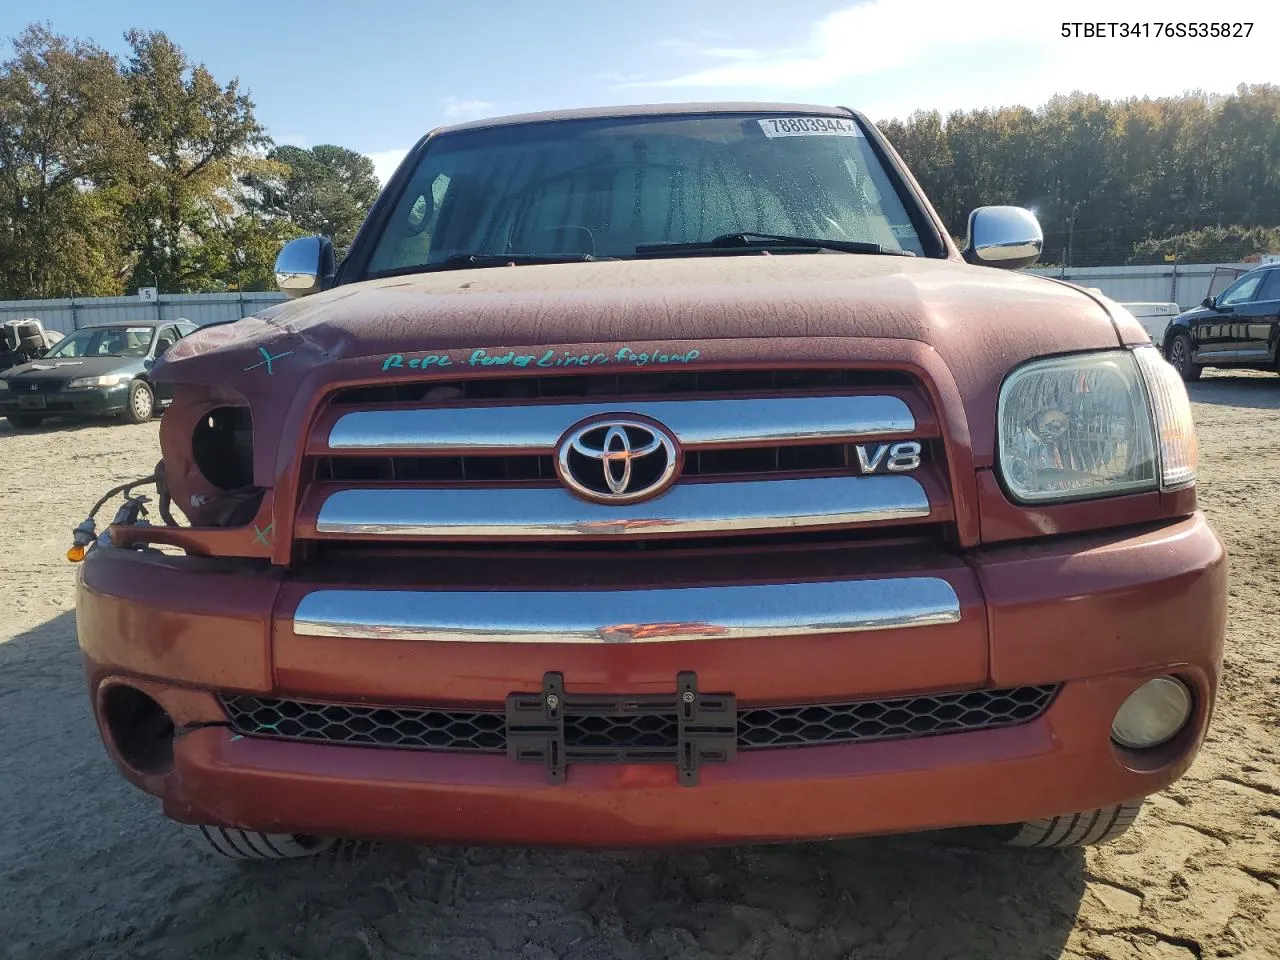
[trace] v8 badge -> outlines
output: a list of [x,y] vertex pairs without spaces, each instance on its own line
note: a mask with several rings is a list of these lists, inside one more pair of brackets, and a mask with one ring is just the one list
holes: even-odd
[[893,473],[904,473],[913,471],[921,465],[922,444],[914,441],[905,441],[892,444],[866,445],[857,445],[855,449],[859,468],[862,474]]

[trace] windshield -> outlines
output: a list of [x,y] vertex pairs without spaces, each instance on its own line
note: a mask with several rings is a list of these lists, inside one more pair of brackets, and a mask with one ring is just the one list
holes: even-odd
[[62,340],[46,354],[44,358],[133,357],[144,357],[148,353],[155,331],[153,327],[134,327],[112,326],[87,328],[77,331]]
[[723,115],[585,119],[496,126],[444,134],[431,141],[377,241],[367,271],[372,275],[430,267],[461,256],[631,257],[644,245],[705,242],[730,233],[773,234],[876,244],[888,251],[924,254],[921,241],[902,202],[860,127],[849,116]]

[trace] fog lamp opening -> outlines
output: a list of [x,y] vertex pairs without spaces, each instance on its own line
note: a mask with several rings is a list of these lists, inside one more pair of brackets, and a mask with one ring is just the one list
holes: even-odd
[[172,718],[156,700],[136,688],[122,684],[113,684],[102,693],[100,707],[103,723],[123,763],[143,774],[158,774],[166,772],[172,765],[175,728]]
[[1140,686],[1124,701],[1113,720],[1111,735],[1114,742],[1123,747],[1137,750],[1154,748],[1171,740],[1184,728],[1191,716],[1193,703],[1190,691],[1182,681],[1170,676],[1161,676],[1148,681]]

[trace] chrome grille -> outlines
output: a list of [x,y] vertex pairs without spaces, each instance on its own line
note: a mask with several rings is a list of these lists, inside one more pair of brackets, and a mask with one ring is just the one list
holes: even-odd
[[[740,707],[737,724],[738,749],[746,750],[871,742],[1009,727],[1029,722],[1044,714],[1060,685],[1042,685],[1013,688],[779,707]],[[503,712],[339,704],[250,696],[225,696],[220,698],[235,731],[243,736],[438,751],[500,754],[506,751],[506,724]],[[674,713],[634,716],[565,716],[565,738],[569,747],[670,748],[677,743],[677,719]]]
[[[943,448],[926,394],[914,379],[896,371],[832,370],[666,370],[605,374],[508,376],[351,387],[329,398],[308,436],[295,538],[306,540],[367,540],[564,542],[575,539],[634,541],[660,536],[748,536],[905,524],[937,531],[951,520]],[[678,448],[679,468],[666,490],[623,504],[598,502],[570,490],[556,457],[561,440],[577,425],[598,418],[605,424],[622,416],[660,425]],[[920,452],[913,466],[889,473],[882,457],[869,467],[869,451],[884,450],[894,443]]]

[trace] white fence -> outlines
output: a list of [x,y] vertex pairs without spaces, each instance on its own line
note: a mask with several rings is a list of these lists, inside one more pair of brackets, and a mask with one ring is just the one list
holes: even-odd
[[[46,327],[66,334],[81,327],[143,319],[185,319],[201,324],[239,319],[285,299],[282,294],[271,292],[164,295],[149,303],[136,297],[0,301],[0,320],[37,316]],[[1196,305],[1206,296],[1214,270],[1219,266],[1248,270],[1256,264],[1175,264],[1148,266],[1058,267],[1032,267],[1029,272],[1061,278],[1084,287],[1095,287],[1117,302],[1176,302],[1183,310]]]
[[1214,270],[1221,267],[1243,270],[1253,269],[1258,264],[1232,263],[1228,264],[1175,264],[1144,266],[1114,266],[1066,268],[1056,267],[1033,267],[1028,272],[1065,279],[1080,286],[1097,288],[1116,302],[1175,302],[1184,310],[1199,304],[1209,292],[1209,286]]
[[184,318],[199,325],[239,319],[285,299],[280,293],[233,293],[162,295],[150,302],[133,297],[0,301],[0,321],[29,317],[39,318],[45,327],[66,334],[83,327],[140,320],[169,320]]

